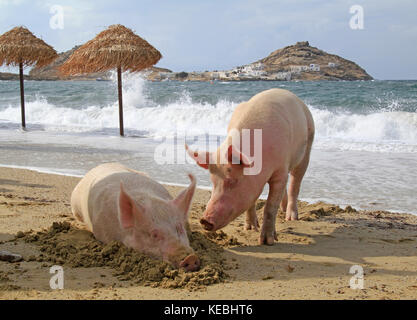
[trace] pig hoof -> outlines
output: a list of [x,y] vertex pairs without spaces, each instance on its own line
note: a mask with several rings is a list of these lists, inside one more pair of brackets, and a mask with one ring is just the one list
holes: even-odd
[[294,221],[298,220],[298,213],[292,212],[287,212],[285,219],[287,221]]
[[274,240],[278,240],[276,232],[272,235],[261,234],[260,239],[260,245],[265,245],[263,244],[270,245],[270,246],[274,244]]
[[252,230],[252,227],[257,233],[259,230],[259,225],[258,221],[254,222],[246,222],[245,225],[245,229],[248,230]]

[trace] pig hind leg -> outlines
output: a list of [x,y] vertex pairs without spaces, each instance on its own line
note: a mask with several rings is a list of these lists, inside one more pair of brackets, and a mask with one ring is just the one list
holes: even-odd
[[290,181],[288,189],[288,201],[286,211],[286,216],[285,220],[288,221],[294,220],[298,220],[298,216],[297,201],[300,189],[301,183],[308,166],[309,162],[311,148],[311,144],[310,142],[306,149],[305,154],[300,164],[293,169],[290,173]]
[[252,228],[256,231],[258,231],[259,225],[256,213],[256,200],[251,207],[246,211],[246,216],[245,229],[247,230],[251,230]]
[[287,190],[285,187],[284,192],[284,194],[281,201],[280,206],[281,211],[285,213],[287,208],[288,200]]
[[276,241],[277,239],[276,229],[275,225],[277,212],[284,193],[287,182],[288,176],[288,171],[284,174],[280,174],[272,177],[268,183],[269,185],[269,191],[268,198],[265,205],[264,209],[263,218],[263,222],[259,242],[262,246],[262,244],[273,245],[275,239]]

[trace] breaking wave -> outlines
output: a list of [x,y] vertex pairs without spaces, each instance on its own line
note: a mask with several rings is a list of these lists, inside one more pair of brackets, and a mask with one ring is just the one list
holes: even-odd
[[[124,117],[127,134],[154,137],[169,136],[175,133],[184,133],[188,136],[205,134],[216,135],[225,135],[227,126],[232,113],[238,102],[220,98],[216,103],[194,101],[185,87],[178,86],[183,90],[178,92],[175,100],[162,103],[158,103],[150,97],[146,90],[146,83],[142,78],[126,76],[124,82]],[[315,121],[316,131],[315,148],[322,149],[355,150],[378,152],[417,152],[417,112],[381,110],[366,114],[358,114],[341,111],[330,110],[324,106],[309,105]],[[100,132],[105,134],[118,128],[118,106],[117,101],[106,105],[95,105],[81,106],[77,108],[52,104],[44,97],[38,96],[32,101],[26,102],[26,118],[29,125],[35,125],[47,131],[72,132]],[[17,103],[0,106],[0,128],[17,127],[20,122],[20,107]]]

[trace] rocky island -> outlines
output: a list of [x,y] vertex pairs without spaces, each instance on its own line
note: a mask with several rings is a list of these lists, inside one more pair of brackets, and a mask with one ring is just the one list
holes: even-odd
[[373,78],[363,69],[355,63],[336,55],[327,53],[315,47],[310,46],[308,41],[298,42],[294,45],[288,46],[273,52],[265,58],[256,62],[264,65],[264,71],[269,75],[275,74],[279,77],[281,72],[281,77],[286,76],[290,73],[291,79],[302,80],[372,80]]
[[[362,68],[353,62],[336,55],[327,53],[324,51],[310,45],[308,41],[303,41],[277,50],[264,58],[249,64],[236,67],[230,70],[197,72],[173,72],[168,69],[154,67],[147,69],[142,72],[147,79],[153,81],[217,81],[245,81],[268,80],[276,81],[305,80],[344,80],[348,81],[361,80],[372,80],[373,78]],[[78,47],[78,46],[70,50],[59,54],[59,57],[51,64],[42,68],[33,68],[30,72],[27,78],[31,80],[110,80],[111,72],[97,73],[69,77],[65,77],[59,74],[58,67],[65,62]],[[0,74],[0,80],[14,80],[14,74]]]
[[226,81],[275,80],[287,81],[294,80],[345,80],[349,81],[360,80],[372,80],[373,78],[363,69],[355,63],[351,61],[311,46],[308,41],[304,41],[276,50],[266,57],[252,63],[234,68],[226,71],[179,73],[161,73],[153,76],[155,80],[163,80],[167,79],[172,80],[209,81],[215,80]]

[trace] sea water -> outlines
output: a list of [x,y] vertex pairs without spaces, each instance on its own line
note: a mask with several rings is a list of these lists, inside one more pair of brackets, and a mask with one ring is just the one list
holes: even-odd
[[202,150],[207,146],[200,141],[208,140],[208,149],[213,149],[225,136],[228,122],[235,107],[257,93],[270,88],[283,88],[292,91],[305,101],[311,111],[315,121],[316,133],[310,164],[302,185],[300,198],[309,201],[323,200],[341,205],[351,205],[357,208],[417,213],[417,81],[365,81],[346,82],[342,81],[292,82],[247,81],[243,82],[150,82],[137,75],[125,74],[123,91],[125,130],[126,138],[118,137],[118,116],[117,85],[115,81],[87,81],[83,82],[45,81],[25,81],[26,117],[27,131],[20,130],[20,106],[19,81],[0,81],[0,165],[35,169],[41,171],[73,175],[81,175],[100,163],[118,161],[136,169],[148,172],[156,180],[174,184],[188,184],[186,172],[192,172],[197,176],[199,186],[209,188],[210,182],[207,172],[190,162],[183,163],[163,164],[155,160],[155,152],[161,144],[176,147],[176,154],[184,153],[181,137],[186,137],[188,143],[196,145]]

